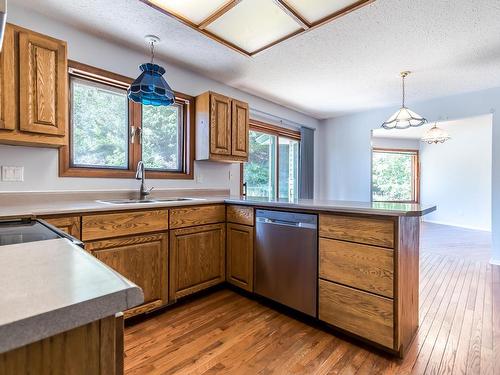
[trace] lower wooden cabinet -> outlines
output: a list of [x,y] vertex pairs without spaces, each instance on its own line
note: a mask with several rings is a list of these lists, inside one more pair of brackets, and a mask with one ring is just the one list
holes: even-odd
[[253,249],[254,227],[231,223],[227,223],[227,241],[226,264],[226,280],[230,283],[250,292],[253,292],[253,270],[254,254]]
[[168,233],[158,233],[160,234],[140,235],[87,242],[85,244],[87,250],[100,260],[142,288],[144,295],[144,304],[134,308],[125,312],[125,317],[127,317],[152,310],[168,303]]
[[173,230],[170,231],[170,298],[174,300],[220,283],[225,280],[225,223],[217,224],[205,225]]
[[394,348],[394,327],[393,300],[320,279],[319,282],[319,319],[342,329],[360,336],[386,347],[392,349]]
[[81,235],[80,216],[73,216],[71,217],[42,217],[46,222],[58,228],[72,236],[78,239],[81,239]]
[[92,322],[7,352],[0,353],[0,375],[11,375],[48,374],[55,375],[123,375],[124,366],[123,345],[123,321],[121,317],[110,316],[105,318]]

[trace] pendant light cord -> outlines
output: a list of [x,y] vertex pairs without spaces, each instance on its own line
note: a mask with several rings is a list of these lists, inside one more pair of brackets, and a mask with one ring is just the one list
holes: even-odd
[[405,105],[405,77],[407,76],[403,75],[402,78],[402,106],[404,109]]
[[151,41],[151,48],[150,46],[151,52],[151,64],[155,63],[154,62],[154,43],[155,42]]

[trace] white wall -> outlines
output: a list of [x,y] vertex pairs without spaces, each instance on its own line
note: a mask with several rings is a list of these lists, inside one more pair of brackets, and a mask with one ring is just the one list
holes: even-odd
[[372,147],[375,148],[399,149],[412,150],[420,150],[420,141],[416,139],[391,138],[376,137],[372,137]]
[[[327,199],[339,199],[369,201],[370,197],[370,138],[371,130],[377,127],[399,108],[393,106],[322,121],[322,131],[321,140],[324,153],[322,158],[322,177],[319,197]],[[431,122],[444,118],[453,120],[492,114],[493,127],[492,132],[492,212],[493,262],[500,264],[500,113],[500,87],[486,90],[434,99],[422,102],[408,103],[409,108],[424,116]]]
[[[39,14],[11,5],[9,7],[8,22],[23,26],[68,42],[68,54],[70,59],[108,70],[133,78],[139,74],[138,65],[150,58],[145,54],[119,46],[80,31],[70,26],[55,21]],[[137,182],[131,179],[59,178],[57,169],[58,157],[56,150],[6,146],[0,145],[0,165],[19,165],[25,167],[25,181],[14,183],[0,182],[0,191],[24,191],[90,189],[128,189],[137,187]],[[319,151],[319,124],[318,120],[258,97],[254,96],[181,68],[157,61],[166,67],[168,80],[174,90],[195,96],[207,90],[212,90],[248,102],[250,107],[316,129],[316,159]],[[151,180],[150,185],[159,188],[230,188],[233,194],[239,194],[239,165],[204,162],[196,162],[195,167],[195,180]],[[319,169],[315,174],[315,192],[319,193]],[[229,180],[230,172],[233,177]]]
[[491,230],[491,202],[492,144],[492,119],[491,115],[477,117],[441,123],[437,125],[448,132],[453,139],[443,144],[438,145],[422,143],[420,154],[421,170],[421,197],[423,201],[438,203],[438,210],[424,217],[425,221],[482,230]]

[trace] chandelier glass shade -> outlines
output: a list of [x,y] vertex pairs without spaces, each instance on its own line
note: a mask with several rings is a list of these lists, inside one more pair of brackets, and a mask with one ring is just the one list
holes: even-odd
[[428,122],[427,120],[406,107],[405,104],[405,78],[411,73],[407,71],[401,73],[402,81],[402,105],[400,109],[395,113],[386,121],[382,124],[382,128],[390,130],[391,129],[406,129],[412,127],[418,127]]
[[451,138],[448,133],[444,130],[438,127],[437,126],[437,122],[432,128],[427,131],[421,139],[421,141],[430,144],[434,144],[443,143],[451,139]]

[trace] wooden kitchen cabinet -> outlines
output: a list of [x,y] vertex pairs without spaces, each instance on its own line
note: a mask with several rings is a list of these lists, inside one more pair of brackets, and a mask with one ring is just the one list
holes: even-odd
[[72,236],[78,239],[81,239],[81,235],[80,216],[71,216],[69,217],[42,217],[43,220],[67,233]]
[[94,256],[115,270],[122,275],[142,288],[144,295],[144,304],[125,312],[125,318],[155,309],[168,303],[168,233],[156,233],[158,234],[140,235],[95,241],[85,243],[86,250],[90,251]]
[[47,147],[59,147],[67,144],[68,119],[67,47],[66,42],[13,25],[7,23],[5,37],[5,41],[2,51],[0,71],[0,143]]
[[233,162],[243,162],[248,160],[249,130],[249,111],[248,104],[213,92],[207,92],[196,97],[196,160],[209,160]]
[[231,223],[227,223],[227,237],[226,260],[226,278],[227,282],[250,292],[253,292],[253,275],[254,253],[253,249],[254,243],[254,228],[251,226]]
[[196,292],[218,284],[225,280],[225,224],[221,223],[171,230],[170,234],[170,298],[175,301],[176,299]]

